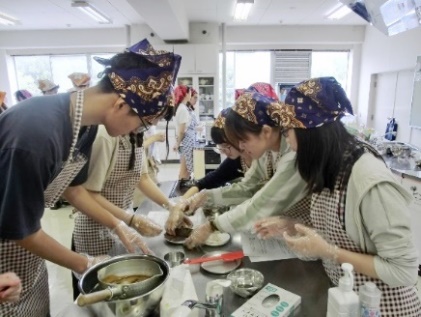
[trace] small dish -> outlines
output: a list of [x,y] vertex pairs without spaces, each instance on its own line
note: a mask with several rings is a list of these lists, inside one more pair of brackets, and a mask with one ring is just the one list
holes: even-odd
[[188,237],[189,237],[193,230],[192,228],[176,228],[175,230],[175,234],[177,235],[171,235],[167,233],[164,233],[164,239],[168,242],[170,243],[179,245],[184,244],[184,243]]
[[[221,260],[206,262],[202,263],[200,266],[204,271],[215,274],[227,274],[236,269],[241,265],[242,260],[238,259],[233,261],[225,262]],[[202,257],[206,257],[220,255],[224,253],[229,253],[227,252],[216,251],[214,252],[207,253]]]
[[216,231],[212,233],[205,242],[204,244],[207,246],[215,247],[224,245],[225,244],[229,241],[231,236],[230,235],[229,233],[222,233],[218,231]]
[[232,272],[226,278],[232,282],[230,286],[231,290],[236,294],[242,297],[246,298],[251,296],[257,292],[258,290],[262,288],[264,281],[264,277],[262,273],[256,270],[247,268],[242,268],[244,269],[239,269]]

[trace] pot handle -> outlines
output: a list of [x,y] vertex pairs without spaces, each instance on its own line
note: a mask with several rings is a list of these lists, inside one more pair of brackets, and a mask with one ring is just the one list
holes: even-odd
[[113,291],[109,288],[103,290],[87,294],[80,294],[77,299],[77,302],[78,306],[82,307],[102,301],[106,300],[110,300],[114,295]]

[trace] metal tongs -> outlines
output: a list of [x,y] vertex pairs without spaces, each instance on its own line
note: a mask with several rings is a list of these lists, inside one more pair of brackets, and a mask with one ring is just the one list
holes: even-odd
[[242,259],[244,256],[244,252],[242,251],[235,251],[233,252],[223,253],[219,255],[211,256],[207,257],[203,257],[192,259],[187,259],[182,263],[187,264],[198,264],[211,261],[222,260],[225,262],[229,261],[233,261],[238,259]]

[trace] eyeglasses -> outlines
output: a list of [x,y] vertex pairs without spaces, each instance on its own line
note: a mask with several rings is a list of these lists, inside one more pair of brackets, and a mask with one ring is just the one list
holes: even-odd
[[223,153],[229,154],[231,151],[232,146],[230,145],[226,145],[228,146],[219,146],[215,147],[221,152],[225,152]]
[[140,131],[137,133],[141,133],[146,131],[149,130],[149,129],[152,124],[145,120],[144,121],[142,117],[139,117],[141,121],[142,125],[142,127],[139,127],[138,131]]

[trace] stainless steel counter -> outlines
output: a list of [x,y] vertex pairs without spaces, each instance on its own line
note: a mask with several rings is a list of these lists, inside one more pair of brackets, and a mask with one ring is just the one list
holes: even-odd
[[[315,261],[307,262],[296,259],[281,260],[264,262],[250,262],[249,257],[244,257],[241,267],[253,268],[262,272],[265,278],[265,284],[269,282],[281,287],[302,297],[302,302],[295,312],[294,316],[322,317],[326,316],[327,302],[327,291],[330,286],[330,282],[326,274],[320,261]],[[157,256],[163,258],[165,253],[176,250],[185,252],[187,257],[193,258],[202,256],[205,253],[215,251],[226,251],[241,250],[241,242],[240,235],[237,234],[225,245],[221,247],[207,247],[205,246],[201,249],[189,250],[180,245],[174,245],[165,241],[162,235],[152,238],[147,238],[146,240],[150,248],[155,252]],[[205,287],[207,282],[214,279],[226,277],[223,275],[217,275],[208,273],[196,267],[192,273],[192,278],[200,301],[205,301]],[[224,290],[224,310],[225,316],[229,316],[233,312],[246,301],[246,300],[232,293],[229,288]],[[156,205],[146,200],[136,212],[145,215],[151,210],[159,210],[160,208]]]

